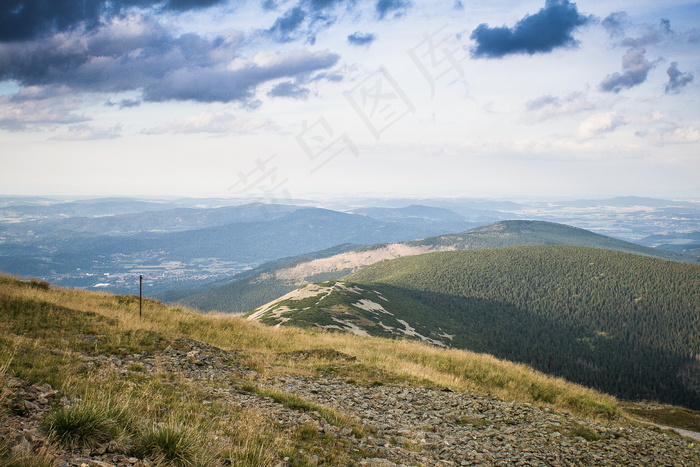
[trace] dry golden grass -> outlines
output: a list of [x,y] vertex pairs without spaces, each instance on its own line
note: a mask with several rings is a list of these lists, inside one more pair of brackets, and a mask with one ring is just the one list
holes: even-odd
[[[92,445],[106,440],[121,445],[126,452],[136,452],[162,460],[163,465],[215,465],[274,466],[280,458],[289,457],[305,466],[303,456],[314,443],[327,443],[326,465],[347,465],[355,454],[337,440],[323,438],[303,425],[290,433],[253,407],[241,408],[204,392],[195,382],[177,374],[148,373],[134,365],[132,379],[107,367],[95,372],[73,372],[83,361],[83,355],[119,355],[160,351],[180,338],[195,339],[226,350],[239,350],[243,363],[266,376],[281,374],[303,374],[334,373],[358,384],[422,385],[492,395],[503,399],[549,406],[587,417],[613,416],[620,413],[616,399],[586,388],[536,372],[529,367],[470,352],[432,347],[415,341],[360,337],[341,333],[319,332],[290,327],[274,328],[219,313],[203,314],[145,299],[141,317],[137,298],[45,286],[41,283],[21,281],[0,275],[0,410],[6,410],[10,396],[5,383],[9,373],[34,383],[47,382],[72,402],[47,414],[43,425],[56,445]],[[248,380],[230,382],[254,390],[297,410],[312,410],[320,413],[332,424],[350,427],[359,435],[365,428],[342,413],[283,392],[260,388]],[[40,453],[28,460],[12,458],[0,445],[0,462],[19,462],[11,465],[51,465],[50,456]],[[74,420],[91,419],[95,429],[86,430]]]
[[[214,313],[202,314],[179,307],[169,307],[155,301],[144,300],[143,315],[139,316],[138,298],[52,287],[49,291],[5,278],[0,282],[0,296],[10,296],[58,307],[92,313],[110,319],[109,327],[114,328],[98,345],[114,348],[134,346],[124,338],[140,332],[175,338],[184,337],[202,341],[227,350],[244,350],[247,364],[261,372],[313,372],[324,366],[317,360],[295,360],[281,357],[284,353],[312,349],[332,349],[357,358],[355,364],[342,364],[342,374],[350,379],[363,380],[370,374],[381,382],[417,383],[487,394],[503,399],[551,406],[587,417],[608,416],[620,414],[616,399],[612,397],[558,378],[549,377],[527,366],[500,360],[488,355],[453,349],[436,348],[414,341],[359,337],[348,334],[321,332],[288,327],[274,328],[228,315]],[[63,355],[53,355],[56,359],[69,358],[71,350],[66,342]]]

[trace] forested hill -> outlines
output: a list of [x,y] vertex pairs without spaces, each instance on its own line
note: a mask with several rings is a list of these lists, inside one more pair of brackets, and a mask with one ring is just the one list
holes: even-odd
[[680,261],[693,262],[692,258],[668,251],[652,248],[598,234],[587,230],[563,224],[543,221],[521,220],[508,220],[489,224],[472,229],[462,233],[432,237],[407,243],[411,245],[420,245],[436,247],[447,246],[456,249],[474,249],[497,248],[511,246],[556,244],[582,246],[644,255]]
[[245,273],[218,287],[208,290],[193,291],[190,295],[168,293],[157,297],[163,300],[178,300],[182,303],[203,310],[216,310],[224,312],[244,313],[309,282],[338,279],[358,269],[382,259],[413,255],[432,251],[495,248],[522,245],[561,244],[593,247],[683,261],[693,260],[670,251],[643,246],[594,233],[590,231],[562,224],[541,221],[511,220],[489,224],[457,234],[449,234],[394,244],[375,244],[336,254],[308,254],[306,260],[301,256],[289,260],[289,264],[283,265],[277,264],[259,268],[256,274]]
[[466,251],[439,252],[379,262],[344,278],[342,287],[335,287],[335,292],[317,295],[302,294],[303,300],[283,300],[257,316],[263,322],[342,329],[350,332],[414,337],[486,353],[528,364],[547,372],[551,359],[552,373],[627,399],[653,399],[700,408],[700,266],[592,248],[556,245],[547,245]]

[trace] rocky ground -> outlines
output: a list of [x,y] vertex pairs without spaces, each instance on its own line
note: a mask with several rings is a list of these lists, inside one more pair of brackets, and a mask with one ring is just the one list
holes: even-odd
[[[85,357],[80,371],[109,367],[126,373],[133,364],[140,364],[148,371],[171,371],[196,381],[198,386],[214,398],[222,398],[241,407],[254,407],[292,431],[304,424],[312,424],[319,431],[347,440],[356,451],[369,454],[356,465],[373,466],[419,465],[432,466],[687,466],[700,467],[700,446],[697,441],[683,437],[673,432],[620,419],[612,421],[592,421],[522,403],[508,402],[484,396],[424,388],[384,386],[363,387],[333,376],[312,377],[294,376],[263,378],[240,364],[236,354],[193,341],[183,340],[154,355],[142,355]],[[47,385],[30,385],[16,378],[9,379],[17,410],[0,428],[0,436],[17,452],[48,447],[45,435],[39,430],[39,420],[55,401],[56,392]],[[336,428],[315,412],[301,412],[287,408],[269,398],[237,389],[230,381],[232,375],[253,380],[260,386],[294,393],[322,405],[332,407],[373,428],[361,437],[354,436],[350,428]],[[91,452],[75,453],[55,451],[55,465],[61,467],[147,467],[153,465],[149,460],[131,457],[108,444]],[[289,464],[285,459],[279,459],[279,467]]]

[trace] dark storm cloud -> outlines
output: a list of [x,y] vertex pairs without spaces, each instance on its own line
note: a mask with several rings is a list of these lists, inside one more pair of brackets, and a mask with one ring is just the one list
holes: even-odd
[[693,81],[694,77],[692,73],[688,72],[681,72],[677,67],[677,62],[672,62],[667,70],[667,73],[669,77],[669,81],[665,88],[665,93],[679,93],[681,90],[683,88]]
[[180,11],[185,11],[193,9],[199,9],[208,8],[215,5],[223,3],[228,0],[169,0],[166,5],[169,9]]
[[287,77],[304,76],[314,71],[332,67],[338,62],[339,56],[326,52],[311,53],[300,51],[289,55],[281,56],[267,64],[248,63],[240,68],[233,70],[220,66],[216,66],[203,70],[199,68],[183,67],[167,75],[163,79],[152,82],[144,90],[144,99],[150,101],[183,100],[193,100],[203,102],[227,102],[234,101],[249,102],[253,101],[256,87],[263,83]]
[[[24,87],[31,86],[41,88],[45,94],[64,88],[82,92],[108,92],[141,91],[144,101],[189,100],[208,102],[225,102],[238,101],[244,104],[251,103],[257,86],[268,81],[304,76],[330,68],[336,64],[340,57],[329,52],[313,52],[300,51],[279,55],[275,54],[260,60],[242,57],[238,54],[238,45],[242,39],[236,36],[208,39],[192,33],[175,37],[152,20],[120,18],[90,34],[63,34],[48,38],[4,44],[0,46],[0,80],[14,80]],[[125,38],[123,29],[140,31]]]
[[551,52],[555,48],[576,46],[577,42],[572,35],[574,30],[593,21],[593,17],[580,14],[575,3],[571,3],[567,0],[547,0],[544,8],[534,15],[529,15],[518,21],[514,27],[510,28],[505,26],[491,28],[486,24],[479,25],[472,33],[470,38],[476,41],[476,47],[471,51],[474,57],[498,58],[511,54],[530,54]]
[[352,45],[361,46],[365,46],[369,45],[376,40],[375,34],[367,33],[356,32],[347,36],[348,42]]
[[642,48],[638,49],[630,49],[622,58],[623,73],[616,72],[609,75],[600,85],[601,91],[618,93],[622,90],[636,86],[646,81],[649,71],[654,67],[654,63],[648,61],[645,56],[646,50]]
[[287,11],[284,15],[277,19],[273,26],[269,29],[269,33],[279,42],[288,42],[298,39],[297,33],[301,28],[307,16],[305,12],[301,7],[297,6]]
[[41,36],[48,36],[54,33],[74,30],[81,27],[87,30],[94,30],[102,20],[109,19],[121,14],[130,8],[157,8],[163,10],[183,11],[193,9],[206,8],[229,0],[94,0],[80,1],[32,0],[3,0],[0,4],[0,42],[32,39]]
[[377,0],[376,7],[376,11],[379,19],[384,19],[390,16],[395,17],[399,17],[405,14],[408,9],[412,6],[412,2],[407,0]]
[[309,90],[300,86],[292,81],[285,81],[278,84],[271,89],[267,94],[268,96],[273,97],[284,97],[296,99],[303,100],[307,99],[309,95]]
[[132,99],[122,99],[120,102],[116,103],[109,100],[104,104],[111,107],[117,106],[121,109],[138,107],[142,104],[142,100]]
[[[304,39],[311,44],[315,43],[316,35],[321,31],[329,28],[337,22],[339,14],[345,11],[352,11],[356,6],[358,0],[298,0],[293,7],[285,11],[266,32],[275,40],[279,42],[287,42]],[[276,10],[278,5],[274,2],[264,2],[263,8],[269,10]]]

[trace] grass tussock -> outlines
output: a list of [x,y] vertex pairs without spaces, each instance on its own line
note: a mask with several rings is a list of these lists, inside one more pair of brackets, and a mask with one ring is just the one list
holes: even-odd
[[69,405],[56,407],[43,418],[41,426],[53,442],[68,449],[90,449],[109,442],[114,442],[121,446],[128,447],[136,437],[139,420],[133,409],[133,401],[123,396],[116,396],[108,391],[103,392],[92,389],[81,399]]
[[29,452],[25,451],[13,452],[9,447],[2,443],[0,443],[0,464],[4,467],[53,467],[54,463],[53,458],[47,450],[43,450],[39,452]]
[[[616,399],[557,378],[551,378],[528,367],[469,352],[431,347],[417,342],[372,338],[291,328],[272,328],[220,313],[203,314],[149,300],[143,303],[143,317],[139,316],[138,297],[127,297],[38,285],[0,275],[0,384],[8,374],[33,383],[47,382],[73,403],[55,406],[45,417],[42,427],[56,446],[87,448],[106,443],[115,443],[125,451],[159,460],[163,465],[184,466],[213,465],[272,466],[286,456],[302,465],[313,450],[311,444],[331,446],[325,452],[327,465],[341,465],[352,456],[340,440],[301,430],[290,438],[288,432],[253,409],[242,409],[201,391],[194,382],[173,373],[154,373],[136,365],[129,366],[125,375],[107,367],[84,368],[84,357],[156,354],[183,337],[204,342],[226,350],[239,350],[239,362],[269,377],[278,374],[334,374],[360,385],[418,385],[489,394],[500,398],[549,406],[587,417],[614,416],[620,413]],[[358,437],[369,429],[338,411],[285,392],[259,387],[241,380],[232,382],[242,388],[269,397],[292,409],[319,413],[329,424],[350,428]],[[40,459],[32,464],[16,459],[9,463],[9,453],[0,459],[2,465],[43,465]],[[0,387],[0,407],[7,407],[11,396],[4,383]]]
[[134,451],[135,455],[141,458],[147,457],[162,465],[178,467],[205,467],[214,465],[215,455],[207,446],[207,439],[199,432],[179,423],[169,422],[170,423],[153,425],[144,430],[139,436]]

